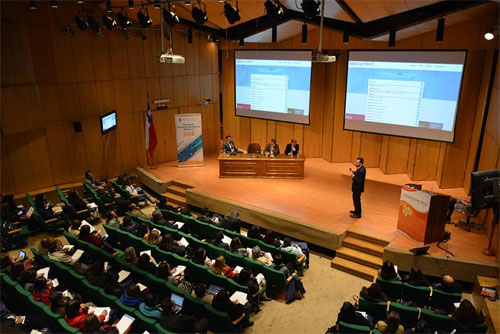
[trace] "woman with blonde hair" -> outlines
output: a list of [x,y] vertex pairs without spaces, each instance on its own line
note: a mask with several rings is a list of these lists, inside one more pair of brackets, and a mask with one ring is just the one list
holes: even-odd
[[225,258],[222,256],[218,256],[220,257],[217,257],[214,263],[211,268],[211,269],[214,273],[218,275],[222,275],[226,276],[230,278],[234,277],[236,274],[230,267],[226,265]]
[[155,245],[161,244],[160,243],[162,239],[160,232],[156,229],[149,232],[146,237],[146,241],[150,244]]

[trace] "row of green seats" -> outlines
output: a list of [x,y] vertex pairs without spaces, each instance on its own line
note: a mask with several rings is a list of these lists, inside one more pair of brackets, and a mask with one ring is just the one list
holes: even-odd
[[350,324],[342,321],[339,321],[338,326],[338,332],[342,334],[381,334],[380,330],[375,329],[371,329],[367,326],[363,326],[354,324]]
[[43,266],[49,266],[57,278],[71,290],[80,294],[85,300],[89,300],[101,307],[106,307],[117,308],[135,318],[132,332],[142,332],[146,331],[170,334],[172,333],[162,328],[162,332],[156,329],[157,321],[145,316],[138,310],[125,305],[115,296],[107,294],[103,289],[92,284],[82,275],[78,273],[71,268],[57,261],[51,260],[46,256],[31,248],[32,251],[35,256],[36,262]]
[[43,230],[55,230],[64,227],[69,224],[66,221],[59,219],[56,218],[45,221],[42,217],[38,212],[34,201],[32,197],[29,193],[26,193],[25,195],[27,199],[29,204],[33,209],[34,211],[32,215],[37,222]]
[[[389,312],[393,311],[397,311],[400,316],[401,323],[405,328],[414,326],[420,319],[424,319],[434,331],[438,331],[442,330],[450,332],[455,328],[455,323],[451,316],[442,314],[428,309],[416,307],[408,306],[395,302],[370,302],[359,296],[358,305],[359,310],[366,312],[372,316],[375,323],[380,320],[384,320]],[[479,325],[474,333],[485,333],[488,327],[484,325]]]
[[240,266],[247,268],[255,275],[262,273],[266,279],[267,287],[278,290],[284,289],[287,284],[287,279],[282,271],[275,269],[260,262],[244,256],[240,254],[236,254],[201,240],[185,233],[172,228],[156,224],[149,220],[129,213],[128,215],[130,216],[136,221],[147,224],[162,231],[170,233],[175,240],[180,240],[183,236],[193,248],[201,248],[205,249],[209,258],[214,259],[220,256],[224,257],[228,265],[233,267]]
[[285,263],[290,263],[297,269],[301,264],[298,260],[297,255],[294,253],[284,251],[274,246],[259,240],[250,238],[244,235],[210,224],[202,222],[193,217],[184,215],[168,210],[161,210],[166,219],[185,223],[187,227],[192,233],[197,234],[205,238],[213,239],[218,231],[222,231],[227,236],[231,238],[238,237],[245,247],[252,248],[255,246],[259,246],[264,252],[269,252],[274,255],[278,253],[282,254]]
[[416,286],[396,280],[385,280],[378,276],[376,281],[391,301],[397,301],[401,300],[406,301],[413,301],[420,307],[424,307],[431,306],[436,308],[445,309],[450,305],[460,302],[462,297],[462,293],[449,293],[441,291],[437,289],[431,289],[431,287]]
[[67,333],[76,334],[81,332],[66,324],[66,321],[59,314],[52,312],[49,306],[41,302],[34,300],[31,293],[25,290],[21,285],[14,281],[5,273],[0,273],[2,290],[16,297],[17,302],[26,309],[26,315],[33,315],[45,320],[54,332],[55,333]]
[[121,259],[121,255],[117,256],[110,254],[96,246],[87,242],[80,240],[75,236],[64,231],[65,236],[70,243],[94,255],[95,257],[108,262],[112,267],[118,270],[125,270],[130,272],[133,279],[138,282],[142,282],[153,291],[166,291],[169,293],[175,293],[183,296],[186,309],[191,310],[193,314],[206,317],[210,320],[211,330],[233,331],[233,325],[231,319],[227,313],[215,309],[209,304],[195,298],[183,290],[145,271],[141,270],[134,265],[128,263]]
[[23,225],[18,225],[14,228],[10,230],[7,230],[4,225],[4,223],[0,216],[0,235],[1,235],[3,239],[12,244],[18,244],[19,242],[23,242],[30,234],[30,232],[27,226]]
[[120,243],[120,244],[134,247],[137,253],[147,250],[151,250],[151,255],[158,261],[166,261],[172,267],[180,265],[186,266],[186,271],[198,282],[209,284],[214,284],[224,288],[231,292],[240,291],[247,293],[249,293],[248,287],[236,283],[233,279],[220,275],[214,274],[209,268],[195,263],[188,259],[182,257],[176,254],[159,249],[158,246],[149,244],[144,240],[128,232],[104,224],[105,229],[110,237],[110,239]]
[[[118,192],[122,197],[126,199],[130,199],[131,197],[129,193],[113,180],[110,180],[111,185],[112,185],[116,192]],[[140,201],[144,201],[145,199],[145,197],[143,196],[139,196],[138,200]]]

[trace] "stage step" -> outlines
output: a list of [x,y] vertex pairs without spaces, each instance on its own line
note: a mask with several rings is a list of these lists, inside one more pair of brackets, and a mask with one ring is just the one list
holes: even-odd
[[336,256],[350,261],[358,263],[365,266],[373,268],[378,270],[382,265],[383,261],[381,257],[365,253],[366,252],[359,251],[355,249],[344,247],[342,247],[336,251]]
[[379,244],[374,243],[351,236],[348,235],[342,242],[342,246],[364,252],[373,255],[381,257],[383,256],[384,246]]
[[186,188],[181,187],[176,185],[170,185],[169,187],[168,185],[167,191],[168,193],[172,193],[178,195],[182,197],[185,197],[186,192]]
[[186,198],[173,193],[168,192],[162,195],[164,195],[167,197],[168,201],[168,202],[185,207],[186,205]]
[[364,240],[373,243],[378,244],[383,246],[387,246],[392,240],[392,236],[389,236],[371,232],[368,234],[361,228],[357,226],[352,226],[348,228],[347,232],[347,236],[351,236],[355,238]]
[[186,189],[193,188],[194,188],[194,185],[190,183],[191,182],[185,180],[181,180],[177,179],[178,180],[172,180],[172,184],[175,186]]
[[376,276],[378,272],[377,269],[371,268],[355,262],[337,256],[331,260],[331,267],[348,273],[365,279],[371,281],[373,280],[374,276]]

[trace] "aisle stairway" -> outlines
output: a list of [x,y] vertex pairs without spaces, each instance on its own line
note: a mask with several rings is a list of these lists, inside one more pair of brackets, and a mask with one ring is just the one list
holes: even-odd
[[331,264],[332,267],[371,281],[376,274],[377,276],[377,270],[381,267],[384,248],[389,244],[390,240],[387,236],[374,235],[365,233],[360,229],[353,226],[348,229],[346,237],[342,240],[342,247],[336,251],[336,257],[332,259]]
[[167,192],[162,194],[167,197],[168,203],[172,205],[185,207],[187,206],[186,201],[186,189],[195,187],[187,181],[179,180],[173,180],[171,185],[167,187]]

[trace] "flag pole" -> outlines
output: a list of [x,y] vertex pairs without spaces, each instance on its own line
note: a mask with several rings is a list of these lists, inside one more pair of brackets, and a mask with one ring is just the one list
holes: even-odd
[[154,163],[154,154],[151,154],[151,163],[149,167],[151,169],[157,169],[157,167]]

